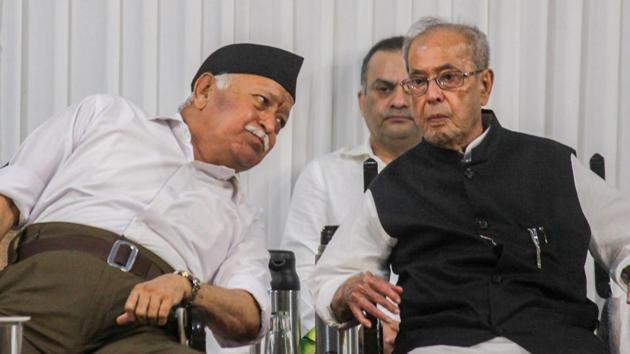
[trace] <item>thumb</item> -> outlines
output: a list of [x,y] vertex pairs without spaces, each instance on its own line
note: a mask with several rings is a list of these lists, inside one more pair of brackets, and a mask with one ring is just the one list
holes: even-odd
[[116,323],[119,325],[123,325],[127,324],[131,322],[129,317],[127,313],[124,313],[122,314],[116,318]]

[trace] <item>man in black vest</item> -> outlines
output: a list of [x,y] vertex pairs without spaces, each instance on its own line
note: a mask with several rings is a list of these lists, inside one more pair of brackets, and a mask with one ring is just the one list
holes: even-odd
[[[413,26],[405,43],[404,52],[409,78],[401,83],[412,99],[413,114],[423,122],[424,140],[392,163],[377,177],[354,214],[339,230],[318,264],[311,280],[317,313],[332,322],[343,322],[355,318],[368,327],[365,311],[387,322],[389,318],[376,308],[377,303],[401,316],[400,330],[395,345],[395,353],[495,353],[499,354],[544,353],[605,353],[605,346],[593,333],[597,323],[597,308],[586,296],[584,266],[587,250],[610,271],[611,277],[625,289],[627,281],[624,270],[630,263],[630,202],[579,163],[572,149],[553,141],[510,131],[500,126],[492,111],[480,109],[488,102],[493,84],[493,73],[488,64],[489,50],[486,36],[476,28],[428,18],[421,20]],[[386,282],[389,264],[400,277],[397,286]]]

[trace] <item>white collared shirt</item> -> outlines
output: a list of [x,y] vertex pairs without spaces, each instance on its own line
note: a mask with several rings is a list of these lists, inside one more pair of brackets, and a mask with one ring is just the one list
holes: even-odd
[[[270,280],[264,230],[259,210],[244,203],[235,170],[194,160],[190,131],[180,115],[149,117],[138,108],[123,98],[106,95],[88,97],[51,118],[29,135],[7,167],[0,169],[0,193],[12,199],[20,212],[19,226],[43,222],[71,222],[102,228],[127,237],[157,254],[175,269],[187,269],[204,281],[221,287],[245,289],[254,296],[262,309],[263,323],[266,328],[269,310],[268,287]],[[238,344],[224,341],[225,346]]]
[[363,196],[363,162],[368,158],[376,159],[379,173],[384,167],[385,163],[373,153],[368,140],[362,144],[351,148],[346,147],[320,157],[307,164],[298,178],[294,188],[281,246],[294,252],[296,257],[297,270],[301,283],[301,296],[300,309],[302,320],[303,333],[314,327],[315,323],[313,304],[307,281],[314,267],[315,257],[320,241],[320,234],[323,227],[327,225],[339,225],[361,200]]

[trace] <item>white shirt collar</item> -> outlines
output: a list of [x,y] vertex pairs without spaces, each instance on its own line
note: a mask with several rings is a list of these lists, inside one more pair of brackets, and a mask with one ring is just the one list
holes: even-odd
[[491,128],[492,127],[488,127],[484,132],[470,143],[466,148],[464,152],[464,154],[462,158],[462,161],[467,163],[471,161],[472,159],[472,150],[480,144],[485,138],[488,132]]
[[[202,161],[194,160],[194,156],[190,163],[198,170],[203,173],[211,176],[217,179],[227,181],[234,177],[238,183],[237,175],[235,170],[225,166],[208,163]],[[180,134],[176,134],[178,138],[184,140],[180,143],[186,144],[190,149],[192,154],[192,144],[190,131],[180,112],[177,112],[170,116],[156,116],[146,117],[150,120],[159,120],[170,121],[177,124],[178,127],[174,129],[181,130]]]
[[361,144],[355,146],[348,150],[342,152],[341,154],[350,157],[357,157],[364,158],[370,157],[374,158],[376,157],[371,147],[369,137]]

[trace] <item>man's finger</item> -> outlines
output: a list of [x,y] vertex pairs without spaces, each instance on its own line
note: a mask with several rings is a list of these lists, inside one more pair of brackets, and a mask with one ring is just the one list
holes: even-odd
[[169,299],[165,299],[161,302],[158,314],[158,325],[163,326],[167,323],[168,319],[168,316],[172,307],[172,303]]
[[152,325],[157,325],[158,323],[159,313],[162,301],[163,300],[159,297],[155,295],[149,295],[149,304],[147,308],[147,313],[146,315],[148,323]]
[[[137,321],[136,320],[135,314],[135,310],[138,301],[139,295],[136,291],[132,291],[129,296],[125,304],[124,308],[125,312],[123,315],[125,315],[126,323],[133,322]],[[118,317],[120,318],[122,315]]]
[[360,308],[355,305],[349,305],[349,307],[356,320],[361,324],[369,328],[371,327],[371,324],[369,320],[364,316],[363,312]]
[[147,313],[149,306],[150,296],[148,296],[144,294],[143,294],[139,296],[136,307],[134,313],[138,322],[144,324],[148,323],[147,322]]
[[370,287],[379,293],[395,302],[395,303],[399,304],[401,300],[400,295],[402,292],[402,288],[394,285],[379,278],[375,277],[371,277],[367,279],[367,281]]
[[130,323],[129,317],[127,313],[123,313],[116,318],[116,323],[119,325],[124,325]]
[[363,289],[364,294],[367,299],[372,303],[380,304],[382,306],[392,313],[399,313],[398,306],[387,299],[383,294],[378,291],[380,290],[368,286]]
[[[363,310],[377,318],[386,323],[390,322],[391,320],[386,314],[381,311],[370,301],[364,298],[361,298],[356,304],[357,307]],[[369,323],[370,321],[366,319]]]

